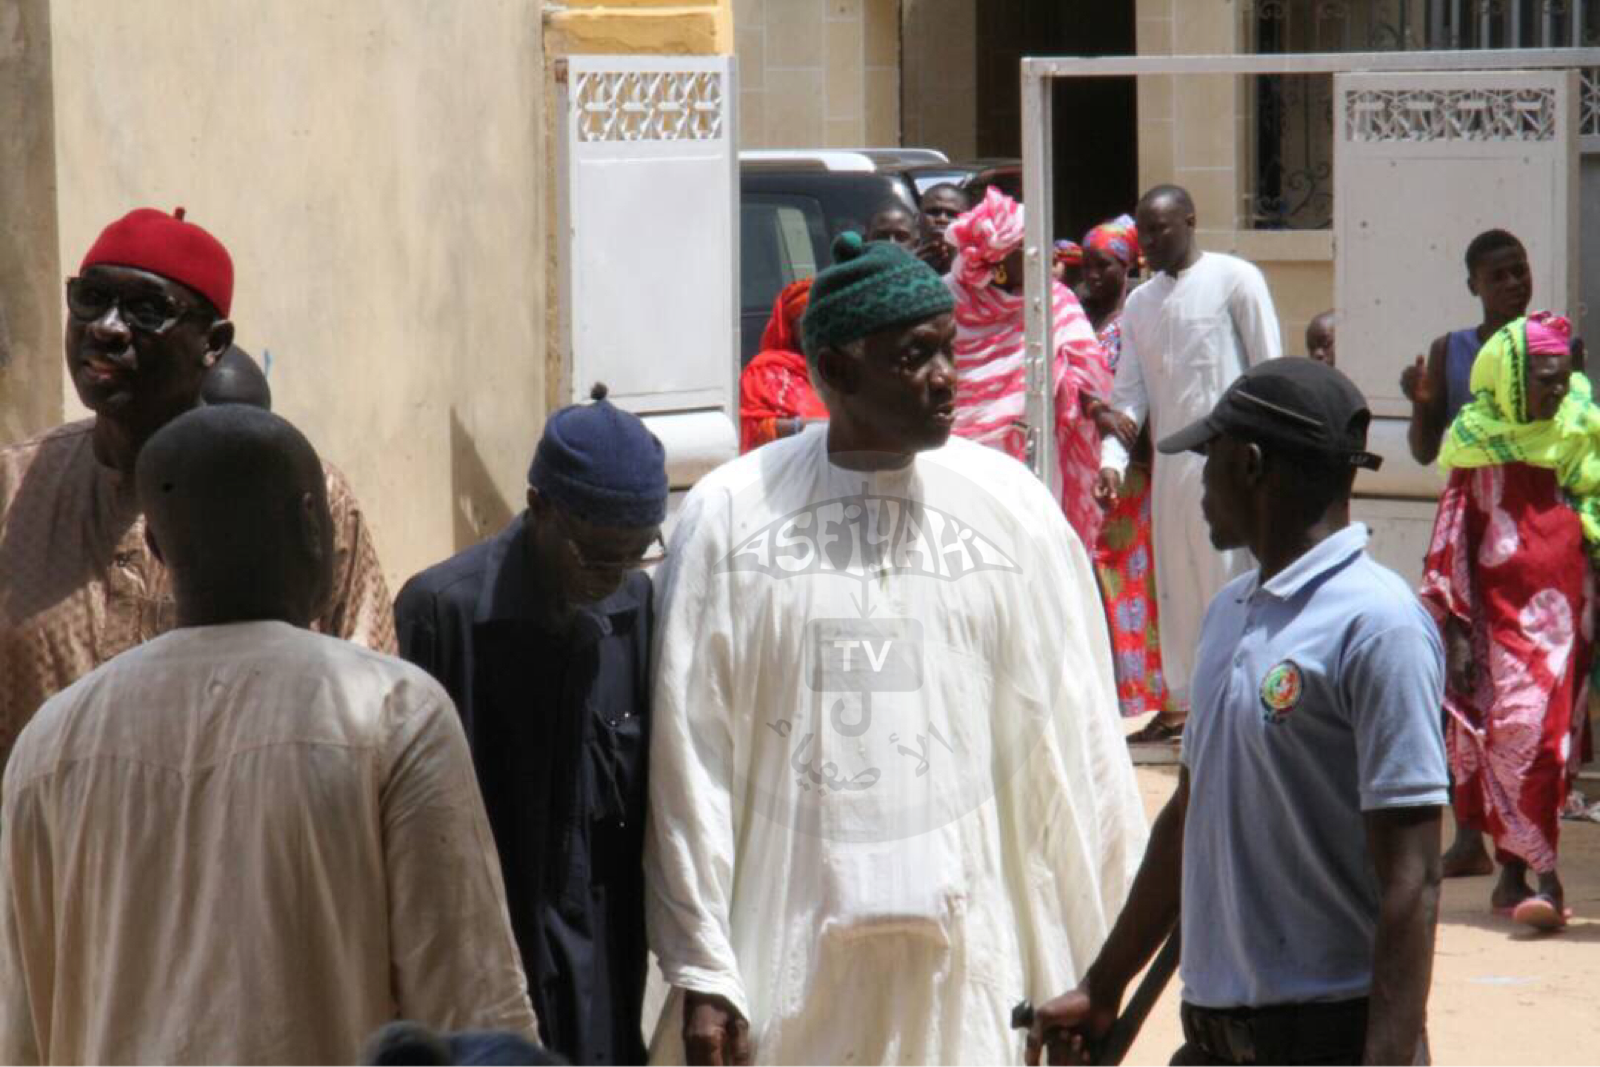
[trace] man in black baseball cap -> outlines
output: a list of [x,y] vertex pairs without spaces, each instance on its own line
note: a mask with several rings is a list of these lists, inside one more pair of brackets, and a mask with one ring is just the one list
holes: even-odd
[[1371,416],[1364,396],[1347,377],[1322,361],[1300,358],[1268,360],[1249,369],[1232,384],[1210,414],[1160,441],[1159,451],[1171,455],[1187,451],[1206,453],[1209,442],[1226,433],[1311,457],[1324,457],[1341,469],[1379,469],[1382,458],[1365,450],[1366,433]]
[[1256,365],[1233,383],[1209,415],[1159,443],[1162,453],[1205,453],[1203,510],[1217,549],[1249,548],[1260,566],[1225,585],[1207,610],[1196,654],[1191,715],[1183,735],[1178,789],[1154,824],[1145,857],[1123,912],[1079,987],[1039,1008],[1030,1040],[1029,1061],[1064,1062],[1109,1031],[1126,990],[1181,916],[1184,1045],[1172,1063],[1427,1063],[1425,1024],[1438,902],[1441,809],[1449,799],[1441,723],[1443,655],[1437,628],[1406,582],[1367,555],[1368,530],[1348,518],[1355,471],[1380,464],[1365,447],[1370,412],[1360,391],[1337,369],[1306,358],[1279,358]]
[[1303,537],[1323,536],[1348,524],[1348,501],[1357,469],[1378,469],[1382,458],[1366,450],[1366,434],[1371,416],[1364,396],[1342,372],[1308,358],[1279,358],[1252,367],[1229,387],[1210,414],[1160,441],[1157,448],[1166,455],[1190,451],[1207,454],[1201,504],[1213,545],[1220,550],[1250,546],[1267,577],[1275,570],[1260,552],[1289,552],[1280,567],[1308,546],[1302,541],[1275,547],[1273,534],[1304,527]]

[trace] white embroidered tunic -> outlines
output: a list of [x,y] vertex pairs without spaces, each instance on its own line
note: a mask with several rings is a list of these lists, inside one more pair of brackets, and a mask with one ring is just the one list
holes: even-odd
[[[1145,844],[1145,823],[1119,721],[1104,618],[1090,561],[1049,492],[1012,458],[960,438],[896,471],[860,472],[831,462],[822,426],[744,456],[708,476],[689,495],[658,585],[659,648],[653,723],[647,913],[653,945],[669,984],[724,996],[749,1018],[757,1063],[1019,1062],[1023,1044],[1009,1026],[1010,1007],[1024,995],[1038,1002],[1074,985],[1100,946],[1123,901]],[[674,995],[659,1026],[652,1057],[681,1063],[681,999]]]

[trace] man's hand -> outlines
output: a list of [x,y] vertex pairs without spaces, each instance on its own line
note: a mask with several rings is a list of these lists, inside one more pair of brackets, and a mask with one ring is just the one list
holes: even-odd
[[1094,499],[1102,508],[1109,509],[1117,504],[1122,486],[1122,476],[1112,468],[1102,468],[1099,472],[1094,483],[1093,492]]
[[1419,354],[1413,364],[1405,369],[1400,380],[1400,386],[1403,394],[1414,406],[1425,407],[1434,402],[1433,388],[1426,369],[1427,357]]
[[1094,421],[1098,432],[1101,437],[1115,436],[1129,453],[1135,448],[1139,434],[1139,426],[1131,418],[1107,406],[1103,406],[1096,412]]
[[1090,1062],[1091,1045],[1107,1035],[1116,1019],[1118,1005],[1095,1000],[1085,986],[1048,1001],[1036,1009],[1034,1023],[1027,1040],[1026,1063],[1031,1067],[1038,1067],[1043,1052],[1049,1064],[1086,1064]]
[[1475,682],[1470,633],[1458,619],[1451,617],[1447,622],[1445,629],[1446,663],[1449,687],[1461,696],[1469,696],[1473,693]]
[[941,236],[934,236],[924,241],[916,250],[917,257],[940,274],[948,273],[954,252]]
[[752,1055],[747,1022],[722,996],[685,990],[683,1035],[687,1060],[690,1065],[711,1065],[715,1067],[750,1064]]

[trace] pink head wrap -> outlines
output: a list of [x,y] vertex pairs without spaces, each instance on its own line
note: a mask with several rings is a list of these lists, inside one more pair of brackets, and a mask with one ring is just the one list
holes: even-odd
[[958,250],[952,270],[953,275],[964,284],[976,288],[987,287],[992,280],[995,268],[1023,242],[1025,236],[1023,207],[992,185],[981,204],[959,217],[946,231],[946,240]]
[[1527,349],[1530,354],[1564,354],[1570,352],[1571,323],[1567,318],[1545,311],[1529,314],[1526,324]]

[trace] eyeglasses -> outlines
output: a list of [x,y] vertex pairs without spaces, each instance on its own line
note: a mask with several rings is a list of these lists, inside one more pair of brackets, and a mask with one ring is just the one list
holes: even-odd
[[146,292],[118,292],[100,283],[74,276],[66,280],[66,300],[69,313],[78,321],[91,322],[99,320],[114,306],[118,308],[124,323],[144,333],[158,336],[170,330],[179,320],[199,309],[184,306],[163,294]]
[[647,568],[661,563],[667,558],[667,550],[662,536],[658,529],[649,545],[639,555],[610,559],[592,556],[585,552],[564,517],[557,511],[555,517],[562,536],[578,563],[581,569],[592,572],[613,573]]
[[662,563],[668,555],[665,544],[659,532],[644,552],[637,557],[608,559],[591,557],[586,554],[576,540],[563,530],[563,534],[582,570],[610,573],[648,568]]

